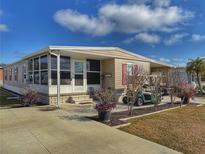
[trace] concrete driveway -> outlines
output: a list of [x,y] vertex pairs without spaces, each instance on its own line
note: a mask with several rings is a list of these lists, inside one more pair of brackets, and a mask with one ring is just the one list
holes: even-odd
[[65,110],[54,110],[47,106],[41,107],[20,108],[12,109],[4,109],[0,110],[0,154],[42,154],[46,153],[67,154],[106,154],[104,153],[113,154],[160,154],[170,154],[179,153],[175,151],[154,143],[129,134],[94,121],[89,120],[80,116],[77,116],[76,112],[69,112]]

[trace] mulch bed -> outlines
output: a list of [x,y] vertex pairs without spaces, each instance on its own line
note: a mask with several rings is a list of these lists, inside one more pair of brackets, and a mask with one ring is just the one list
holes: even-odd
[[[137,109],[133,109],[133,113],[131,117],[128,113],[128,111],[117,112],[113,112],[111,116],[111,120],[109,122],[105,122],[99,121],[99,120],[98,116],[88,117],[86,118],[100,122],[109,126],[115,126],[125,124],[128,122],[124,121],[120,120],[120,119],[132,117],[146,114],[154,112],[163,110],[176,107],[181,105],[179,104],[181,103],[174,103],[173,105],[170,103],[166,103],[168,104],[159,105],[155,108],[154,106],[150,107],[148,107]],[[189,105],[199,105],[196,103],[188,103],[190,104],[186,104]]]

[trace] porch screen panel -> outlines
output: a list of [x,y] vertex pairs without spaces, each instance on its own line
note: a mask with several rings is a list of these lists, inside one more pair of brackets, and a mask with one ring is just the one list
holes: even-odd
[[40,68],[41,72],[40,70],[41,76],[40,74],[41,80],[41,84],[43,85],[47,85],[48,83],[48,57],[46,54],[45,56],[41,56],[40,59]]
[[101,80],[100,75],[100,60],[95,60],[87,59],[87,82],[88,86],[90,84],[100,84],[100,78]]
[[[70,65],[70,57],[64,56],[60,56],[60,84],[63,85],[69,85],[71,84],[71,80]],[[51,83],[52,85],[56,85],[57,83],[57,57],[53,55],[51,57]]]
[[28,83],[31,84],[33,83],[33,59],[30,59],[28,62]]
[[34,59],[34,76],[33,74],[34,78],[34,84],[39,84],[40,82],[40,70],[39,57],[35,58]]
[[122,85],[126,85],[127,83],[127,64],[122,64]]

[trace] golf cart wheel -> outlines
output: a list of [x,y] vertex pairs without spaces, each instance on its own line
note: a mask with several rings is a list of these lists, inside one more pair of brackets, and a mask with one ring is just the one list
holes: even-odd
[[144,105],[143,104],[143,100],[140,98],[138,98],[136,104],[138,106]]
[[123,97],[123,101],[122,99],[123,104],[127,104],[127,97]]

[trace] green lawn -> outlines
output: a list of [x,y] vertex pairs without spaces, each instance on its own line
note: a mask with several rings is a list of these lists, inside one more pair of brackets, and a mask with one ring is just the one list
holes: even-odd
[[16,100],[7,100],[7,97],[11,97],[12,95],[6,91],[4,89],[0,88],[0,107],[11,107],[16,106],[20,104],[20,101]]
[[131,125],[126,126],[119,129],[132,134],[144,138],[163,145],[176,150],[182,152],[186,154],[205,154],[205,105],[200,107],[192,106],[180,108],[173,110],[160,113],[152,115],[134,119],[130,120]]

